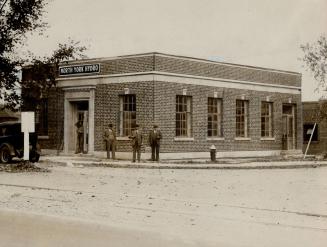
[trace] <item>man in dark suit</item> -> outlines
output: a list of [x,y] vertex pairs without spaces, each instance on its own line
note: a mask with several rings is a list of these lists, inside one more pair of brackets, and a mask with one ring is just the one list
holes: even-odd
[[133,150],[133,162],[135,162],[136,158],[136,152],[137,154],[137,158],[139,163],[140,161],[141,153],[141,149],[143,138],[141,130],[139,130],[139,125],[137,124],[136,123],[134,131],[132,131],[132,135],[130,137]]
[[149,134],[149,145],[151,146],[152,154],[152,161],[159,161],[159,154],[160,144],[160,140],[162,137],[162,135],[160,129],[158,129],[158,125],[154,124],[152,129]]
[[113,131],[113,126],[111,123],[108,125],[108,129],[105,130],[104,135],[104,139],[106,143],[107,157],[109,160],[110,158],[110,149],[112,152],[112,159],[115,159],[116,141],[116,134],[114,130]]
[[77,138],[76,149],[75,153],[77,154],[79,153],[83,153],[84,149],[84,127],[83,122],[84,121],[80,120],[75,124],[76,128]]

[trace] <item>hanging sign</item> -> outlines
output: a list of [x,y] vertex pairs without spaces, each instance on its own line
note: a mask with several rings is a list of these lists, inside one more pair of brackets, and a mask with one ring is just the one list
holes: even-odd
[[85,64],[87,65],[83,65],[65,66],[59,67],[59,76],[70,75],[78,74],[82,74],[99,73],[100,71],[100,64]]
[[21,112],[21,132],[24,132],[24,155],[23,159],[25,160],[29,160],[29,133],[31,132],[35,132],[35,119],[34,112]]

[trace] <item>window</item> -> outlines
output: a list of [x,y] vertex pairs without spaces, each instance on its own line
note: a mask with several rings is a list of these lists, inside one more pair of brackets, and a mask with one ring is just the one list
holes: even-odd
[[208,137],[221,137],[222,135],[222,100],[217,98],[208,98],[208,120],[207,133]]
[[134,95],[128,94],[130,95],[124,95],[120,96],[120,136],[127,136],[131,135],[132,130],[135,128],[136,122],[136,96]]
[[191,105],[192,97],[190,96],[185,96],[177,95],[176,98],[176,137],[191,137],[191,131],[192,131],[191,127],[192,119],[192,112]]
[[248,137],[248,101],[242,100],[236,100],[236,137]]
[[[312,132],[313,132],[314,124],[304,124],[303,127],[303,140],[304,142],[308,142],[310,139]],[[318,125],[316,125],[312,138],[311,142],[312,141],[318,141]]]
[[39,105],[36,108],[36,112],[35,117],[36,127],[38,135],[43,136],[48,136],[48,99],[46,98],[42,98]]
[[273,103],[269,102],[262,102],[261,105],[261,137],[273,137],[272,118],[273,107]]

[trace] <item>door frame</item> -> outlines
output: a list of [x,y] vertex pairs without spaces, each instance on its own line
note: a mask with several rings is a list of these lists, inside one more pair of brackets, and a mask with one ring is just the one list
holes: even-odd
[[76,122],[73,121],[76,120],[77,114],[74,120],[74,113],[73,115],[74,110],[73,107],[75,102],[82,101],[88,101],[88,125],[87,134],[88,132],[87,141],[87,147],[88,153],[94,153],[94,120],[95,98],[95,87],[91,87],[87,89],[89,90],[84,90],[87,88],[83,88],[83,91],[77,91],[82,89],[76,88],[70,88],[64,89],[64,147],[63,149],[64,153],[68,154],[72,151],[69,145],[71,136],[74,135],[71,131],[76,132],[76,129],[74,125]]
[[[282,107],[285,106],[292,106],[291,113],[284,113],[283,108],[282,110],[282,114],[283,134],[283,141],[285,141],[285,146],[283,147],[287,150],[295,150],[296,148],[296,128],[295,115],[295,111],[296,105],[294,104],[283,104]],[[292,136],[290,138],[290,132]],[[290,122],[291,118],[293,120]],[[291,127],[289,126],[292,125]]]

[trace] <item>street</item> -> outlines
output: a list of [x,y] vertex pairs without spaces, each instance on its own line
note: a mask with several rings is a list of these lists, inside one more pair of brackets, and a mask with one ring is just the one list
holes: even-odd
[[[115,168],[95,167],[67,167],[58,165],[48,168],[52,171],[48,173],[0,173],[0,229],[1,246],[90,246],[86,239],[95,240],[95,246],[103,246],[104,240],[113,239],[110,246],[173,246],[173,242],[177,246],[278,246],[327,246],[327,168],[243,170],[230,170],[154,169]],[[44,231],[53,231],[50,223],[43,222],[52,222],[66,227],[57,227],[55,232],[62,237],[55,239],[53,235],[45,245]],[[75,232],[75,241],[65,241],[69,234]],[[27,226],[37,225],[26,233],[22,235]],[[34,223],[25,225],[29,221]],[[123,236],[130,236],[125,240]],[[38,226],[37,219],[41,222]],[[26,222],[22,222],[25,216]]]

